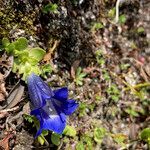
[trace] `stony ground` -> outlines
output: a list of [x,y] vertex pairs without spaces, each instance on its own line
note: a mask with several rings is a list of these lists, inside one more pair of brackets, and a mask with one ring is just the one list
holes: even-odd
[[[119,10],[119,17],[117,23],[115,19],[115,15],[116,0],[109,1],[103,0],[91,0],[87,1],[83,0],[64,0],[51,1],[51,3],[57,3],[57,14],[52,11],[44,13],[42,8],[50,2],[47,0],[35,0],[31,1],[11,0],[0,1],[0,2],[0,38],[7,37],[12,41],[20,37],[26,37],[29,41],[29,45],[33,47],[38,45],[48,52],[40,64],[47,63],[51,64],[53,71],[47,75],[46,81],[53,88],[68,86],[69,90],[70,96],[78,101],[80,105],[78,109],[68,120],[68,124],[76,129],[76,136],[71,136],[63,135],[59,145],[55,146],[49,138],[51,133],[46,137],[47,141],[46,145],[40,145],[38,141],[34,140],[35,130],[31,123],[24,119],[23,114],[29,114],[29,100],[26,86],[24,82],[20,80],[20,76],[11,72],[13,59],[2,51],[0,61],[0,149],[28,150],[33,149],[55,149],[70,150],[74,149],[81,150],[89,150],[112,149],[116,150],[127,149],[147,150],[148,146],[147,142],[139,137],[142,130],[150,126],[150,46],[149,48],[150,34],[149,22],[150,20],[150,2],[147,0],[121,0]],[[21,95],[16,104],[14,103],[15,95]],[[3,105],[10,104],[4,108]]]

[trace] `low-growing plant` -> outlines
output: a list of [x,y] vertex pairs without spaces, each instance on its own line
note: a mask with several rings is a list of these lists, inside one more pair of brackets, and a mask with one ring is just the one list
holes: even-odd
[[139,27],[137,30],[137,33],[142,34],[140,33],[144,33],[145,29],[143,27]]
[[58,5],[56,3],[52,4],[54,3],[49,3],[42,8],[42,12],[46,14],[49,12],[55,13],[59,13],[58,12],[57,8],[58,10]]
[[122,14],[122,15],[119,16],[119,22],[120,24],[124,24],[126,21],[126,16]]
[[122,64],[124,63],[120,64],[121,71],[122,70],[127,70],[130,66],[130,64],[128,63]]
[[22,36],[15,41],[10,43],[10,42],[7,38],[3,38],[2,41],[2,49],[4,49],[7,53],[8,55],[12,55],[14,58],[13,66],[12,71],[15,73],[20,73],[18,74],[22,75],[22,79],[25,80],[27,76],[33,73],[40,75],[42,74],[44,76],[47,72],[51,72],[52,70],[51,66],[46,64],[41,67],[39,63],[43,58],[46,52],[46,51],[41,48],[37,47],[33,48],[30,48],[28,45],[28,40]]
[[146,128],[141,131],[139,137],[140,135],[140,139],[148,143],[149,149],[150,147],[150,128]]
[[[51,135],[51,141],[54,145],[59,146],[61,139],[63,135],[67,137],[68,135],[68,137],[72,137],[72,138],[76,136],[77,133],[76,132],[75,128],[71,126],[67,125],[66,126],[62,134],[62,135],[52,132]],[[28,114],[24,114],[23,116],[25,120],[29,122],[30,123],[32,123],[33,127],[35,127],[37,130],[39,127],[39,123],[37,119],[33,116],[27,115]],[[47,141],[45,137],[46,136],[49,134],[48,130],[43,130],[41,134],[41,135],[38,136],[37,140],[41,145],[45,145],[43,144],[47,143]]]
[[81,103],[79,106],[79,117],[84,117],[82,116],[86,115],[86,111],[87,107],[88,107],[86,103]]
[[117,133],[119,134],[113,134],[112,136],[113,140],[123,148],[124,147],[125,149],[126,146],[127,136],[121,133]]
[[83,85],[83,81],[84,77],[86,77],[87,74],[83,72],[81,67],[77,68],[77,70],[75,76],[74,83],[75,81],[76,85],[78,85],[82,86]]
[[108,17],[112,19],[115,17],[116,8],[115,7],[111,9],[108,11]]
[[139,115],[139,114],[136,110],[134,106],[132,106],[130,107],[125,109],[126,114],[127,113],[132,117],[138,117]]
[[89,150],[93,150],[93,146],[94,148],[95,144],[97,144],[101,145],[104,137],[107,135],[107,130],[105,128],[101,127],[95,127],[95,128],[90,131],[89,131],[86,133],[80,136],[80,140],[78,142],[76,146],[76,150],[82,150],[86,149]]
[[97,50],[95,54],[96,56],[97,63],[101,66],[103,66],[105,63],[105,59],[104,59],[102,50]]
[[120,92],[115,84],[111,84],[109,88],[108,86],[107,93],[111,99],[115,102],[119,102],[118,101],[120,97]]
[[105,128],[101,127],[97,128],[95,128],[94,131],[94,141],[100,144],[102,143],[104,137],[106,136],[107,132]]
[[91,31],[93,31],[104,28],[104,25],[103,24],[99,22],[96,22],[92,24]]
[[102,69],[102,75],[104,79],[104,80],[109,81],[111,81],[111,78],[108,71],[106,69]]

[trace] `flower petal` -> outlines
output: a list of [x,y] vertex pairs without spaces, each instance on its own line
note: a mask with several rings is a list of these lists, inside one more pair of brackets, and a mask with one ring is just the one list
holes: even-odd
[[75,100],[71,99],[69,100],[68,100],[64,103],[62,107],[63,107],[63,111],[66,115],[70,115],[77,109],[79,105]]
[[[44,121],[42,128],[44,129],[48,129],[54,131],[55,133],[62,134],[63,131],[66,125],[66,118],[65,114],[61,114],[61,116],[57,115],[50,116],[50,118]],[[65,121],[62,121],[62,117],[63,119]]]
[[53,95],[53,93],[49,86],[39,77],[36,75],[32,73],[28,78],[27,80],[28,84],[28,89],[30,97],[32,103],[35,108],[39,108],[45,105],[46,104],[46,100],[52,97]]
[[28,90],[30,98],[32,104],[35,108],[39,108],[45,105],[46,103],[46,102],[42,97],[41,93],[38,88],[36,84],[35,85],[34,81],[28,78]]
[[30,114],[31,115],[37,116],[40,115],[40,109],[35,109],[31,111]]
[[41,117],[40,115],[38,118],[40,123],[40,127],[35,136],[36,139],[42,132],[43,130],[43,128],[41,128],[43,125],[44,121]]
[[[62,134],[63,131],[66,125],[66,118],[65,114],[62,113],[59,117],[59,115],[49,115],[51,116],[47,119],[44,119],[40,120],[40,129],[37,131],[36,136],[36,137],[40,135],[42,132],[42,130],[50,130],[58,134]],[[62,117],[63,119],[65,121],[62,121]]]
[[53,98],[56,99],[60,100],[61,101],[67,100],[68,96],[68,88],[66,87],[62,88],[59,89],[55,90],[54,89],[54,94]]

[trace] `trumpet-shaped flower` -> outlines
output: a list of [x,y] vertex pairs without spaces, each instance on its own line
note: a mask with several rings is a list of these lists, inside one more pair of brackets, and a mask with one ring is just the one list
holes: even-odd
[[28,89],[31,102],[33,108],[31,112],[31,115],[33,115],[37,117],[37,118],[40,122],[40,127],[36,134],[36,137],[40,135],[42,132],[42,130],[50,130],[55,132],[56,133],[61,134],[63,131],[66,125],[66,121],[67,115],[71,115],[77,108],[78,107],[78,103],[74,100],[72,99],[68,99],[68,90],[66,87],[55,90],[52,91],[48,85],[38,76],[34,74],[32,74],[28,77],[27,81],[28,85]]

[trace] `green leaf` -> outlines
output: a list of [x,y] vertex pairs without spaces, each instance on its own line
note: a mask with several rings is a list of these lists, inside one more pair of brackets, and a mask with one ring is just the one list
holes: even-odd
[[55,133],[52,133],[51,136],[51,140],[54,145],[58,146],[60,143],[60,135]]
[[82,68],[80,67],[77,68],[76,76],[79,76],[81,74]]
[[27,60],[27,62],[31,64],[33,66],[38,65],[39,64],[38,60],[37,60],[34,58],[28,57]]
[[63,133],[65,135],[72,137],[76,136],[76,131],[74,127],[67,125],[64,130]]
[[3,38],[2,41],[2,45],[5,47],[7,47],[10,43],[8,38]]
[[32,48],[29,52],[29,56],[34,58],[38,61],[42,60],[46,52],[44,52],[46,51],[38,47],[34,48]]
[[119,99],[118,95],[111,95],[111,99],[115,102],[118,102],[119,100]]
[[82,141],[80,141],[76,146],[76,150],[85,150],[84,145]]
[[120,15],[119,18],[119,22],[120,24],[124,24],[126,21],[126,16],[124,15]]
[[43,136],[47,136],[48,134],[48,130],[43,130],[42,133]]
[[147,144],[150,144],[150,128],[146,128],[142,130],[140,134],[140,138],[145,141],[149,143]]
[[24,74],[24,75],[29,73],[31,70],[31,66],[28,62],[24,63],[25,62],[21,63],[20,64],[16,66],[18,70],[19,74]]
[[101,23],[96,23],[95,25],[95,29],[100,29],[104,27],[105,26]]
[[34,121],[33,116],[27,115],[29,114],[25,114],[24,113],[23,118],[29,122],[30,123],[32,123]]
[[10,53],[14,53],[15,47],[16,46],[12,43],[11,43],[5,48],[6,50],[6,52],[10,54]]
[[30,65],[27,61],[25,64],[25,73],[29,73],[30,72],[32,67],[31,64]]
[[118,134],[113,135],[113,138],[115,142],[122,145],[125,141],[127,138],[127,136],[123,134],[118,133]]
[[18,50],[25,50],[27,48],[28,44],[28,40],[26,38],[22,37],[20,38],[15,42],[14,41],[15,47],[15,49]]
[[108,17],[113,18],[114,18],[116,10],[115,7],[111,9],[110,9],[108,13]]
[[81,79],[85,77],[87,74],[86,73],[82,73],[79,75],[79,79],[80,77]]
[[83,85],[83,79],[87,74],[83,72],[82,73],[82,68],[80,67],[78,67],[76,73],[76,75],[74,81],[76,84],[77,85],[81,85],[79,86]]
[[45,141],[45,138],[44,137],[40,135],[41,136],[37,136],[39,137],[37,138],[39,143],[42,145],[44,145]]
[[139,27],[137,30],[138,33],[143,33],[145,31],[143,27]]
[[59,5],[50,3],[48,4],[47,5],[43,7],[42,12],[43,10],[43,13],[53,12],[56,13],[57,11],[58,6]]
[[125,109],[125,112],[134,117],[138,117],[139,116],[138,112],[135,112],[137,111],[133,108],[129,108]]
[[49,64],[44,64],[46,65],[42,66],[42,72],[45,73],[51,73],[53,69],[51,65]]
[[104,128],[95,128],[94,131],[94,139],[96,142],[101,144],[103,139],[106,134],[106,129]]
[[88,147],[88,150],[93,150],[93,141],[94,143],[93,138],[93,134],[94,133],[90,132],[88,133],[87,133],[81,137],[80,138],[82,142],[83,142],[86,147]]
[[86,113],[87,104],[85,103],[80,103],[79,108],[79,117],[84,117],[82,116],[86,115],[87,111]]
[[24,61],[24,63],[28,61],[29,57],[29,52],[25,50],[21,51],[15,50],[14,53],[15,58],[17,55],[18,58],[16,59],[21,60],[19,61],[23,63]]
[[51,65],[50,64],[46,64],[41,67],[42,73],[41,75],[45,78],[47,77],[46,74],[48,73],[52,73],[53,69]]
[[103,68],[102,73],[104,80],[110,81],[110,76],[108,72],[104,69]]
[[[25,68],[22,79],[23,80],[25,81],[27,78],[31,73],[35,73],[36,75],[40,75],[41,74],[41,70],[40,70],[39,66],[34,66],[30,65],[30,67],[28,63],[26,66],[25,64]],[[22,65],[22,67],[23,67],[23,66]]]
[[[41,135],[40,136],[39,135],[37,139],[40,144],[42,145],[46,142],[47,144],[47,141],[45,137],[47,134],[48,136],[48,130],[43,130]],[[37,128],[38,128],[39,125],[36,124],[36,120],[34,120],[34,123]]]
[[98,30],[96,29],[101,29],[105,26],[101,23],[99,22],[95,22],[97,23],[94,23],[91,29],[93,31]]

